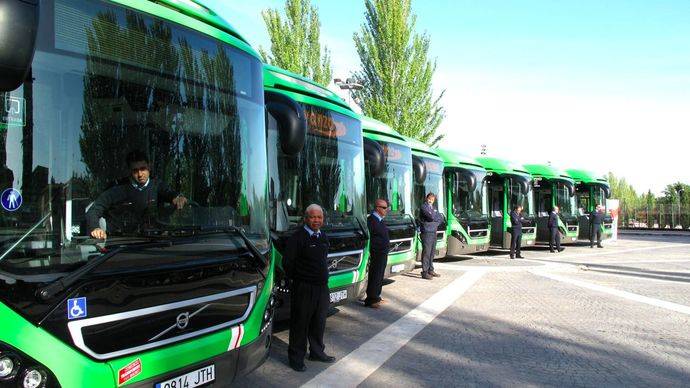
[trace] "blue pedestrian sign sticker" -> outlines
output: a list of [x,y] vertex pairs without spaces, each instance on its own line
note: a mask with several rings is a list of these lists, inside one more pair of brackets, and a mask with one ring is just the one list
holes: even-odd
[[21,193],[13,188],[9,188],[4,190],[0,196],[0,201],[2,206],[4,210],[13,212],[20,208],[22,204],[23,200]]
[[69,320],[81,318],[85,318],[87,315],[87,308],[86,297],[76,298],[68,299],[67,304],[67,315]]

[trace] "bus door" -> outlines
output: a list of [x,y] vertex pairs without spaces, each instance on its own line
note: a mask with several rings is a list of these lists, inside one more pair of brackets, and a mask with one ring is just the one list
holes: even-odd
[[502,246],[503,245],[504,231],[504,206],[505,200],[503,184],[502,182],[489,182],[488,186],[489,188],[489,197],[491,232],[490,244]]

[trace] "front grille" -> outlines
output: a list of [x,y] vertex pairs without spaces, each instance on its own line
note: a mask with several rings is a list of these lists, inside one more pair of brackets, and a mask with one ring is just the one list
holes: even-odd
[[361,262],[362,258],[363,250],[356,250],[358,251],[341,252],[331,253],[328,255],[329,269],[330,274],[336,274],[356,270],[359,266]]
[[409,252],[412,248],[412,244],[413,238],[407,239],[401,239],[391,240],[389,244],[389,254],[398,253]]
[[468,229],[468,233],[470,237],[475,238],[485,237],[488,236],[488,229],[482,229],[478,230]]
[[72,340],[76,346],[96,359],[103,360],[143,351],[189,339],[229,327],[245,320],[249,314],[255,302],[257,287],[251,286],[245,288],[183,301],[69,322],[68,327]]
[[437,241],[444,241],[445,239],[445,232],[437,232]]
[[532,234],[536,232],[536,227],[523,227],[522,229],[522,233],[525,234]]
[[567,228],[568,232],[576,232],[578,231],[578,227],[576,226],[568,226]]

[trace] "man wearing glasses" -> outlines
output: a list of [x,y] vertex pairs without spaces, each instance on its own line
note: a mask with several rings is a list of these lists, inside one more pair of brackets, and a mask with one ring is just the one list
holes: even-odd
[[421,277],[426,280],[431,280],[435,277],[441,276],[434,271],[433,260],[435,255],[436,237],[439,224],[443,221],[441,214],[433,206],[436,198],[435,194],[431,192],[426,195],[425,200],[420,209],[421,229],[422,255],[422,270]]
[[122,230],[124,226],[117,216],[110,211],[117,206],[126,204],[129,209],[128,213],[134,216],[134,224],[142,220],[147,211],[151,210],[150,207],[165,203],[170,203],[178,209],[182,209],[187,202],[186,198],[173,190],[164,182],[150,177],[150,164],[147,156],[142,151],[132,151],[126,157],[126,163],[130,172],[128,179],[115,185],[99,195],[95,202],[91,205],[86,214],[87,226],[90,236],[96,239],[105,239],[108,235],[100,223],[101,216],[105,218],[108,224],[108,230]]
[[364,302],[365,306],[373,308],[379,308],[382,301],[381,295],[383,278],[387,264],[387,258],[389,250],[389,244],[390,240],[388,226],[382,221],[388,212],[389,207],[387,201],[383,199],[376,199],[374,211],[369,215],[367,223],[370,235],[370,251],[369,260],[370,262],[366,298]]

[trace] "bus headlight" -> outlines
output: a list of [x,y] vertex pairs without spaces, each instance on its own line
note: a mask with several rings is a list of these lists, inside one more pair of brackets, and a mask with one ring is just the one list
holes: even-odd
[[16,365],[15,362],[9,355],[1,354],[0,357],[0,379],[5,379],[16,373],[15,368]]
[[41,388],[45,387],[46,382],[47,378],[47,373],[40,368],[32,367],[25,370],[23,374],[22,383],[22,388]]

